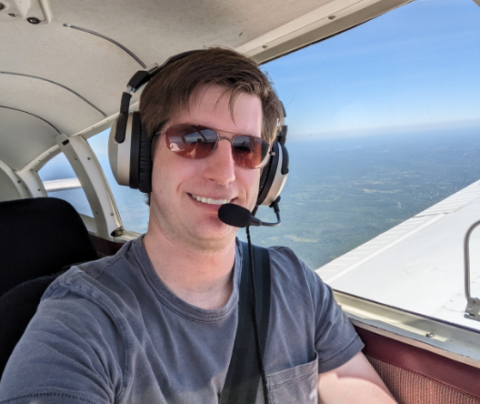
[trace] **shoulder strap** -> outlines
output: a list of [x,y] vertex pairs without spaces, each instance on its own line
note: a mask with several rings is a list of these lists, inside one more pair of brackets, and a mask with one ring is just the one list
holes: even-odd
[[[249,404],[255,402],[261,375],[256,350],[256,345],[253,320],[253,306],[252,289],[250,285],[250,273],[248,245],[242,241],[243,253],[243,260],[239,298],[238,321],[232,356],[226,378],[225,384],[220,397],[219,404]],[[254,259],[253,260],[257,298],[257,311],[259,326],[259,340],[262,353],[265,352],[265,347],[269,321],[271,284],[270,273],[270,260],[268,250],[257,246],[252,246]]]

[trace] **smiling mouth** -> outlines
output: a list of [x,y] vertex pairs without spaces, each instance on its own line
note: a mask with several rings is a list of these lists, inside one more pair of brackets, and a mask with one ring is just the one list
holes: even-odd
[[209,198],[197,196],[193,194],[189,194],[193,199],[199,202],[207,204],[216,205],[221,205],[230,203],[231,200],[227,199],[216,200]]

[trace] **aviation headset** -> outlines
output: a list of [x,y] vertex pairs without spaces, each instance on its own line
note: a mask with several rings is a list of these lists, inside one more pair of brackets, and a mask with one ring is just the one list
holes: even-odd
[[[108,148],[110,165],[117,183],[147,193],[151,192],[152,157],[151,146],[151,140],[141,123],[139,112],[129,112],[131,93],[135,92],[145,85],[155,76],[161,72],[164,67],[176,61],[202,50],[194,50],[175,55],[166,60],[161,66],[155,66],[149,70],[137,71],[128,83],[126,91],[122,95],[119,115],[112,127],[109,138]],[[260,181],[259,193],[255,210],[261,205],[269,206],[279,200],[279,196],[286,182],[289,169],[288,153],[285,146],[287,131],[287,126],[283,125],[272,146],[273,154],[268,163],[263,169]]]

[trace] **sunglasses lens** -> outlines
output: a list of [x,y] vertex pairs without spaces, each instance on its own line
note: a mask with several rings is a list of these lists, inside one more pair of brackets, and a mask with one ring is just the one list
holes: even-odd
[[[219,138],[216,132],[212,129],[201,126],[187,125],[171,126],[165,133],[167,146],[171,151],[183,157],[195,159],[201,159],[206,157],[211,154],[214,149]],[[259,137],[244,135],[237,135],[233,137],[232,146],[233,160],[240,166],[248,168],[262,168],[268,161],[270,147],[268,142]]]
[[236,135],[233,140],[233,158],[238,165],[249,168],[261,168],[268,162],[268,154],[270,147],[268,142],[259,137],[243,135]]
[[166,133],[167,147],[173,152],[183,157],[198,159],[207,157],[213,150],[217,141],[217,134],[211,129],[197,126],[187,125],[180,125],[169,128]]

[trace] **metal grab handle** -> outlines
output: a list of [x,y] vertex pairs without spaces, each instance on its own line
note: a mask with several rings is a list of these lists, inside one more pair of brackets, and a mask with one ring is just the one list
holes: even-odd
[[465,293],[467,300],[467,305],[464,316],[467,318],[475,320],[480,321],[480,298],[472,298],[470,288],[470,271],[469,248],[469,242],[471,234],[476,227],[480,225],[480,221],[476,221],[468,230],[465,236],[464,243],[464,257],[465,279]]

